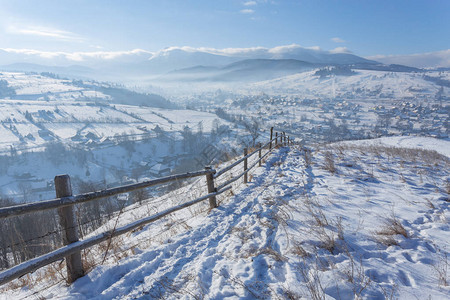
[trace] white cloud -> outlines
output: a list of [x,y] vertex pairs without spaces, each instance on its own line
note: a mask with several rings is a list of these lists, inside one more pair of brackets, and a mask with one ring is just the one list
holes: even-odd
[[71,32],[66,31],[53,28],[40,26],[20,25],[14,24],[16,25],[11,25],[7,26],[6,30],[8,34],[25,35],[29,35],[41,37],[45,37],[54,39],[70,41],[76,41],[81,42],[85,40],[78,35]]
[[218,55],[237,57],[246,57],[250,58],[254,57],[265,58],[277,58],[283,56],[283,54],[293,54],[302,52],[307,51],[320,52],[324,51],[318,46],[307,47],[303,47],[297,44],[291,44],[289,45],[279,46],[271,48],[262,47],[260,46],[256,47],[242,48],[225,48],[221,49],[202,47],[197,48],[184,46],[185,47],[169,47],[159,51],[154,54],[154,57],[168,55],[170,51],[177,50],[181,50],[189,52],[194,52],[198,51]]
[[136,49],[128,51],[111,51],[79,52],[58,52],[42,51],[30,49],[22,49],[4,48],[0,48],[0,50],[13,54],[20,54],[28,56],[33,56],[46,59],[51,59],[60,58],[65,59],[71,61],[78,61],[76,62],[84,61],[88,59],[96,59],[111,60],[122,57],[134,55],[148,55],[148,57],[152,57],[153,53],[145,50],[140,49]]
[[440,51],[424,53],[407,55],[378,55],[367,57],[365,58],[369,59],[374,60],[381,62],[385,64],[398,64],[421,68],[449,67],[450,67],[450,49]]
[[343,53],[348,54],[353,53],[346,47],[336,47],[336,48],[329,51],[329,52],[334,54],[339,53]]
[[253,14],[255,11],[252,9],[243,9],[239,11],[241,12],[239,13],[246,14]]
[[244,2],[243,5],[246,6],[253,6],[257,5],[257,2],[255,1],[246,1],[248,2]]
[[345,43],[346,41],[338,37],[335,37],[331,38],[331,42],[332,41],[336,43]]

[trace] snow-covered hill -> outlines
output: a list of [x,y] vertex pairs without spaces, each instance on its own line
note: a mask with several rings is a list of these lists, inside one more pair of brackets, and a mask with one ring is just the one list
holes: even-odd
[[[333,51],[327,51],[315,48],[307,48],[294,44],[270,48],[259,47],[251,48],[220,49],[206,48],[178,47],[169,47],[153,53],[140,49],[136,49],[128,51],[108,52],[81,52],[71,53],[59,52],[55,53],[32,50],[8,49],[0,49],[0,66],[5,65],[1,69],[17,71],[46,71],[62,73],[72,72],[78,76],[106,76],[120,80],[124,75],[130,77],[148,76],[156,74],[163,74],[174,70],[202,65],[215,67],[222,66],[245,59],[293,59],[313,63],[336,64],[374,63],[376,62],[348,53],[337,53]],[[43,69],[44,65],[48,65],[47,69]]]
[[218,135],[241,131],[229,122],[219,118],[216,114],[179,108],[158,95],[136,93],[127,89],[106,83],[63,79],[50,73],[36,74],[29,74],[18,72],[1,72],[0,80],[8,89],[9,95],[0,100],[0,197],[12,197],[18,202],[27,198],[31,201],[53,197],[52,180],[56,174],[68,173],[72,176],[96,182],[105,181],[113,183],[121,182],[133,174],[137,176],[160,176],[169,173],[189,158],[193,161],[193,153],[201,155],[206,143],[215,142],[216,137],[222,139],[215,145],[220,148],[227,138]]
[[[284,94],[298,95],[302,98],[339,98],[348,100],[355,99],[403,99],[434,98],[440,87],[434,83],[424,79],[424,75],[420,73],[394,72],[380,71],[356,70],[354,74],[350,76],[331,76],[321,77],[314,74],[318,71],[313,69],[313,71],[305,72],[266,81],[259,82],[247,85],[246,89],[255,93],[259,93],[263,92],[271,95]],[[450,89],[444,89],[445,97],[450,97]]]
[[[92,271],[69,287],[44,281],[22,288],[6,287],[0,299],[19,299],[34,296],[48,298],[81,299],[134,299],[138,298],[165,299],[353,299],[446,299],[450,298],[448,263],[450,232],[449,224],[450,158],[433,151],[384,146],[389,143],[400,144],[395,140],[369,144],[356,142],[327,145],[308,150],[297,147],[282,148],[273,154],[263,166],[254,171],[250,184],[235,186],[232,193],[220,198],[220,207],[208,213],[201,208],[149,225],[114,244],[114,249],[106,264],[94,267]],[[411,137],[407,146],[425,144],[424,140],[415,141]],[[168,203],[153,199],[143,207],[152,207],[152,203]],[[440,146],[444,152],[449,146],[449,142],[441,142]],[[136,214],[142,213],[147,209],[137,209]],[[128,249],[128,256],[119,255]],[[176,201],[183,201],[181,194]],[[127,212],[128,217],[136,213]]]

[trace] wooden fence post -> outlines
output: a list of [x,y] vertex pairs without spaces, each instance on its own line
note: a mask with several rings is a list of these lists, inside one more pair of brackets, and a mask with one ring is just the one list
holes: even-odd
[[[206,176],[207,183],[208,193],[212,193],[216,192],[216,190],[214,184],[214,180],[213,173],[207,173]],[[209,199],[210,209],[216,208],[217,206],[216,196],[211,196]],[[205,167],[205,170],[211,170],[211,167]]]
[[269,150],[273,149],[272,148],[272,144],[273,134],[273,127],[271,127],[270,132],[270,141]]
[[260,168],[262,164],[261,160],[262,156],[262,152],[261,145],[262,147],[261,143],[258,144],[259,152],[259,164]]
[[283,144],[285,147],[286,143],[286,134],[287,133],[283,132]]
[[[247,166],[248,168],[247,162],[247,158],[245,158],[244,161],[244,172],[247,171]],[[248,173],[245,173],[244,176],[244,183],[247,183],[248,181]],[[247,156],[248,152],[248,149],[246,148],[244,148],[244,157]]]
[[276,132],[275,144],[275,148],[278,144],[278,132]]
[[[63,240],[65,246],[79,241],[78,232],[78,227],[76,223],[76,219],[74,214],[73,205],[58,208],[58,212],[61,226],[63,229]],[[84,275],[80,251],[70,255],[65,258],[67,267],[68,282],[71,283]],[[54,178],[56,194],[57,198],[72,196],[72,189],[69,175],[59,175]]]

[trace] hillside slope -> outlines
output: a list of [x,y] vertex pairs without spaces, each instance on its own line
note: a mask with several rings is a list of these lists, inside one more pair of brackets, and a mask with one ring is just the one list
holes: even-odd
[[[108,260],[105,265],[94,267],[92,271],[69,287],[60,284],[47,288],[44,282],[28,289],[4,291],[0,299],[22,298],[39,291],[38,296],[46,298],[82,299],[222,299],[226,298],[255,299],[405,299],[448,299],[450,295],[448,267],[450,232],[449,222],[450,158],[433,151],[388,147],[380,145],[361,145],[355,142],[322,146],[310,151],[296,147],[280,149],[260,168],[255,171],[250,184],[234,187],[233,194],[219,199],[220,206],[208,213],[200,212],[193,218],[188,215],[147,226],[125,238],[117,248],[134,246],[132,256]],[[161,238],[156,233],[176,223],[183,224]],[[151,238],[150,243],[141,243],[144,237]]]

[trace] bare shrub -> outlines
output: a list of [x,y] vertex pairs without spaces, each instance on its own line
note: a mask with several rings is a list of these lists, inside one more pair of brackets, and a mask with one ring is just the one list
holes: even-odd
[[305,148],[304,150],[303,148],[304,152],[304,160],[307,168],[311,166],[312,162],[312,158],[313,158],[311,150]]
[[335,238],[333,234],[326,231],[324,227],[320,227],[313,231],[315,231],[317,237],[320,241],[319,247],[328,251],[332,254],[336,248],[336,242]]
[[323,211],[319,203],[309,198],[308,198],[306,202],[306,208],[310,215],[312,217],[314,221],[316,226],[323,227],[328,226],[329,224],[328,220]]
[[321,279],[319,275],[319,268],[317,264],[311,264],[305,260],[300,265],[298,269],[300,274],[303,276],[309,296],[308,298],[314,300],[326,300],[326,295],[324,291],[324,287],[322,286]]
[[435,207],[433,203],[428,198],[424,199],[426,200],[426,205],[431,209],[435,209]]
[[447,194],[447,196],[446,201],[449,202],[450,202],[450,179],[447,179],[445,183],[445,188],[444,186],[445,191]]
[[375,240],[379,243],[388,246],[398,245],[398,243],[394,236],[401,235],[408,239],[408,234],[405,228],[395,216],[393,213],[392,216],[385,219],[381,228],[381,229],[375,232]]
[[338,233],[338,239],[340,240],[344,240],[344,229],[342,223],[342,217],[337,217],[335,223],[336,228]]
[[289,300],[297,300],[303,298],[299,294],[287,288],[283,288],[282,295],[283,293],[283,298]]
[[384,223],[382,227],[379,231],[375,232],[379,235],[388,236],[392,236],[400,234],[406,238],[408,237],[407,231],[397,218],[393,215],[392,217],[385,219]]
[[324,163],[323,168],[333,174],[337,171],[336,170],[334,159],[334,156],[332,152],[330,151],[325,151],[324,156]]
[[438,261],[435,263],[433,265],[438,281],[438,285],[446,287],[449,286],[449,275],[448,271],[449,267],[448,257],[447,253],[442,254],[444,255],[439,255]]
[[303,258],[308,256],[308,252],[303,248],[300,242],[294,242],[294,244],[290,250],[291,253],[298,256]]
[[377,235],[379,236],[375,236],[375,241],[379,243],[380,244],[387,246],[385,247],[393,246],[397,246],[398,244],[397,240],[392,236],[383,236]]
[[371,278],[366,275],[364,268],[361,257],[359,261],[360,262],[356,262],[352,254],[348,250],[346,253],[349,258],[349,265],[344,269],[342,273],[345,279],[352,285],[352,289],[355,299],[362,299],[362,295],[364,290],[368,288],[372,282]]
[[394,299],[398,299],[395,297],[396,291],[397,293],[398,288],[397,284],[394,284],[390,287],[384,287],[381,285],[379,285],[380,289],[381,289],[383,294],[386,300],[387,299],[391,300]]

